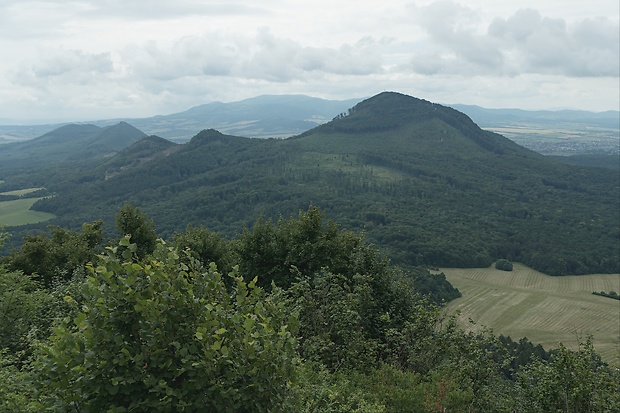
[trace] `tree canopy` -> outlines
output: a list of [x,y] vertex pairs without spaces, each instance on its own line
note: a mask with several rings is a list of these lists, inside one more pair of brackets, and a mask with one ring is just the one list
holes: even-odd
[[[44,284],[37,276],[0,266],[0,410],[15,412],[43,411],[72,412],[178,411],[255,412],[400,412],[469,411],[473,412],[614,411],[620,407],[620,373],[600,360],[588,337],[575,352],[563,346],[551,353],[523,338],[518,342],[483,329],[467,333],[416,288],[416,277],[393,266],[360,236],[326,221],[319,210],[312,208],[295,218],[256,222],[254,227],[230,242],[203,228],[189,228],[169,243],[158,238],[151,251],[141,255],[129,235],[108,244],[79,266],[72,278],[54,277],[53,284]],[[271,254],[265,259],[254,261],[262,252]]]

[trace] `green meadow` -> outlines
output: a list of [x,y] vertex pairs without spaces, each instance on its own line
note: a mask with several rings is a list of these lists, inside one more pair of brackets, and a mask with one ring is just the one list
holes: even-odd
[[35,211],[30,209],[35,202],[42,198],[26,198],[0,202],[0,226],[16,226],[43,222],[51,219],[55,217],[55,215],[50,213]]
[[[491,328],[495,333],[509,336],[516,341],[525,336],[532,342],[541,344],[547,349],[556,348],[560,342],[571,349],[576,350],[578,341],[592,334],[595,347],[604,360],[620,367],[620,301],[591,294],[595,291],[620,291],[620,274],[600,274],[577,276],[548,276],[515,262],[512,273],[493,268],[441,268],[447,280],[460,290],[463,296],[449,303],[446,309],[449,313],[456,313],[463,326],[472,329],[484,326]],[[475,325],[468,324],[471,318]]]

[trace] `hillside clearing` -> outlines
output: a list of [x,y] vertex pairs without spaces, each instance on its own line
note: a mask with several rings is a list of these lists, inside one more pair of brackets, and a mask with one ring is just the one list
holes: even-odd
[[35,202],[42,198],[28,198],[26,199],[22,199],[0,202],[0,225],[7,226],[16,226],[42,222],[55,218],[54,214],[44,212],[29,210]]
[[493,267],[478,269],[442,268],[447,280],[460,290],[463,296],[449,303],[445,310],[450,313],[459,312],[459,319],[465,327],[470,318],[479,326],[491,327],[496,334],[510,335],[515,341],[525,336],[533,342],[542,344],[546,349],[555,348],[561,342],[569,348],[576,349],[578,339],[593,335],[595,348],[607,362],[620,366],[620,301],[594,295],[592,291],[620,291],[620,274],[598,274],[582,276],[571,276],[551,277],[515,262],[513,272],[498,271]]
[[45,189],[41,187],[38,187],[34,188],[27,188],[18,190],[14,190],[5,192],[0,192],[0,195],[4,195],[21,196],[43,189]]

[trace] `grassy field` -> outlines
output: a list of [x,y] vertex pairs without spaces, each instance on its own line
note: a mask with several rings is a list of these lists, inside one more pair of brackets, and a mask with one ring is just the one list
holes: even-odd
[[496,334],[510,335],[515,341],[525,336],[533,342],[542,344],[547,350],[556,347],[561,342],[570,349],[577,349],[578,338],[593,335],[596,351],[609,363],[620,367],[620,301],[593,295],[593,291],[620,291],[620,274],[553,277],[545,275],[515,262],[513,272],[503,272],[492,267],[484,269],[441,269],[452,284],[461,291],[463,297],[450,302],[446,309],[450,313],[459,312],[459,318],[465,327],[471,318],[477,325],[491,327]]
[[22,199],[0,202],[0,226],[15,226],[41,222],[46,221],[55,217],[55,215],[48,213],[29,210],[30,208],[39,198],[25,198],[27,199]]

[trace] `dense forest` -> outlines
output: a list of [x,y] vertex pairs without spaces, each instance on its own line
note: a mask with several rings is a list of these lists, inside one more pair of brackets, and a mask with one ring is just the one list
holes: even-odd
[[0,271],[0,410],[10,412],[111,412],[146,411],[169,412],[400,412],[611,412],[620,409],[620,371],[603,363],[593,349],[591,340],[585,336],[577,350],[562,347],[549,352],[523,338],[496,337],[489,331],[466,333],[418,288],[416,274],[396,268],[360,234],[338,226],[313,207],[295,217],[272,220],[260,219],[231,240],[202,226],[190,226],[165,240],[158,237],[153,221],[142,210],[127,203],[114,214],[115,237],[104,242],[103,221],[85,223],[79,231],[52,226],[48,234],[27,237],[20,247],[4,258]]
[[[404,266],[485,267],[500,259],[521,262],[546,274],[555,275],[620,272],[620,214],[618,206],[620,179],[616,171],[563,164],[528,150],[499,135],[482,130],[465,115],[453,109],[396,93],[383,93],[362,102],[329,122],[288,140],[252,139],[224,135],[214,130],[205,130],[182,146],[156,137],[145,138],[112,157],[57,163],[52,166],[5,172],[3,188],[46,187],[40,195],[52,195],[35,203],[34,209],[58,215],[52,224],[76,230],[84,223],[103,218],[105,235],[112,234],[113,213],[127,202],[140,207],[154,219],[159,233],[166,238],[190,224],[202,225],[227,237],[235,237],[260,217],[276,220],[316,204],[330,218],[349,229],[361,232],[395,263]],[[15,236],[10,247],[18,247],[22,236],[45,230],[45,224],[11,228]]]

